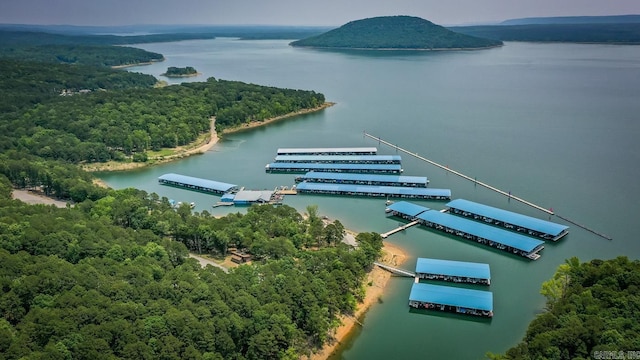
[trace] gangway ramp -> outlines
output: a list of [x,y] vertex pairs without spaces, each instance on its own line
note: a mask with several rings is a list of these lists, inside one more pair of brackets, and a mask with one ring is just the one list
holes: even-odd
[[413,272],[383,264],[379,262],[374,262],[374,266],[375,265],[392,273],[397,275],[409,277],[414,277],[415,279],[416,275],[415,272]]
[[415,225],[419,224],[419,221],[417,220],[411,222],[394,229],[385,233],[381,234],[381,237],[384,239],[391,235],[404,230]]

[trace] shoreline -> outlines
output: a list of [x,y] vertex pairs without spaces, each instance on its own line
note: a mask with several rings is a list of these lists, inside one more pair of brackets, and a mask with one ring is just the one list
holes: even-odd
[[[192,143],[180,147],[174,148],[175,154],[150,158],[147,162],[119,162],[111,161],[104,163],[99,163],[81,164],[80,167],[84,170],[90,172],[104,172],[133,170],[177,160],[193,155],[202,154],[210,150],[220,139],[215,127],[215,117],[211,118],[210,132]],[[290,118],[323,110],[336,104],[332,102],[326,102],[315,108],[302,110],[267,119],[263,121],[254,121],[236,127],[225,129],[221,132],[221,135],[239,132],[263,126],[279,121]]]
[[234,127],[225,129],[222,131],[222,135],[240,132],[258,127],[264,126],[269,124],[293,117],[306,114],[317,112],[326,109],[336,104],[333,102],[326,102],[316,107],[309,109],[305,109],[290,113],[278,116],[260,121],[253,121]]
[[113,69],[120,69],[139,66],[151,65],[155,63],[162,62],[166,60],[163,56],[162,59],[157,60],[153,60],[146,62],[144,62],[132,64],[116,65],[110,67]]
[[[350,339],[350,335],[357,326],[362,326],[361,322],[363,317],[370,308],[380,301],[384,294],[384,290],[392,275],[391,273],[378,267],[374,266],[364,281],[366,288],[366,293],[363,302],[359,304],[353,316],[349,316],[343,315],[339,317],[341,325],[332,331],[332,339],[324,345],[322,349],[306,357],[306,359],[313,360],[326,360],[335,354]],[[408,256],[405,250],[397,245],[386,242],[383,242],[382,255],[379,261],[392,266],[400,266],[405,262]]]
[[163,76],[169,78],[183,78],[196,77],[202,75],[202,73],[198,72],[192,74],[178,75],[168,75],[165,73],[160,74],[160,76]]

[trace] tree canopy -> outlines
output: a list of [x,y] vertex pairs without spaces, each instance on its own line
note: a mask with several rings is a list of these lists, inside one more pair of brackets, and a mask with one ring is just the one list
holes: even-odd
[[604,261],[598,259],[582,263],[575,257],[568,260],[559,267],[554,277],[543,284],[541,292],[547,299],[547,310],[532,321],[522,342],[510,349],[503,355],[488,354],[491,359],[589,359],[598,354],[609,354],[636,350],[640,348],[640,261],[621,257]]
[[[7,179],[0,174],[0,264],[0,351],[5,359],[63,357],[109,359],[173,358],[182,359],[294,359],[321,346],[338,323],[337,315],[352,313],[361,298],[364,274],[380,251],[382,240],[378,234],[360,234],[358,250],[341,243],[323,243],[327,226],[322,225],[316,236],[309,232],[311,222],[288,206],[254,205],[245,214],[232,214],[216,219],[205,213],[192,215],[189,208],[173,210],[167,199],[133,189],[112,191],[95,201],[87,200],[71,208],[26,204],[6,198]],[[227,274],[211,266],[202,269],[195,260],[187,258],[187,249],[211,253],[223,252],[229,244],[253,251],[256,259],[252,265],[241,265]]]

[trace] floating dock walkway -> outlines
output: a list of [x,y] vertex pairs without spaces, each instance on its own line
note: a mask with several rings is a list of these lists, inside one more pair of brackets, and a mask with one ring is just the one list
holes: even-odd
[[410,227],[417,225],[421,222],[417,220],[411,222],[394,229],[385,233],[381,234],[380,234],[383,239],[385,239],[391,235],[401,231],[405,230]]
[[388,271],[397,275],[415,278],[416,274],[413,272],[406,270],[394,267],[377,262],[374,262],[374,266],[375,265]]

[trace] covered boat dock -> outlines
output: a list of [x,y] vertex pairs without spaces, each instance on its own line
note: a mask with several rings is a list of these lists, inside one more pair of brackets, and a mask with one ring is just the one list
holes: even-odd
[[412,187],[381,186],[363,185],[317,183],[303,182],[298,184],[296,189],[300,193],[339,195],[348,195],[378,197],[387,197],[434,200],[449,200],[451,197],[451,191],[447,189],[418,188]]
[[563,225],[513,212],[485,205],[462,199],[457,199],[450,202],[446,205],[451,213],[505,228],[514,231],[525,233],[531,236],[538,237],[547,240],[557,241],[568,233],[568,226]]
[[401,164],[401,155],[277,155],[273,161],[277,163],[323,163],[346,164]]
[[490,285],[490,268],[488,264],[482,263],[467,262],[446,260],[426,258],[418,258],[416,264],[416,276],[421,279],[446,281],[460,283],[464,283],[486,285]]
[[196,191],[220,195],[232,191],[237,190],[237,185],[231,184],[205,179],[188,176],[172,173],[161,175],[158,179],[161,184],[183,188]]
[[301,176],[296,177],[296,182],[330,183],[339,184],[369,185],[386,186],[417,187],[426,188],[429,182],[427,177],[412,176],[392,175],[362,174],[323,172],[311,171]]
[[413,283],[409,298],[409,306],[414,308],[436,310],[461,314],[485,317],[493,317],[493,296],[492,292],[429,284],[421,283]]
[[277,151],[277,155],[373,155],[377,154],[377,147],[337,147],[335,148],[279,148]]
[[274,163],[276,162],[265,165],[265,171],[269,173],[306,173],[311,171],[332,172],[363,173],[390,174],[399,174],[403,171],[401,165],[397,164],[344,164],[322,163]]
[[241,190],[236,193],[230,193],[226,194],[221,198],[221,202],[232,203],[235,205],[268,204],[278,204],[282,202],[282,197],[274,192],[276,191],[260,190]]
[[508,252],[522,256],[533,260],[537,260],[541,256],[537,253],[544,248],[544,242],[536,239],[502,229],[493,226],[434,210],[430,210],[422,213],[417,216],[422,225],[455,235]]

